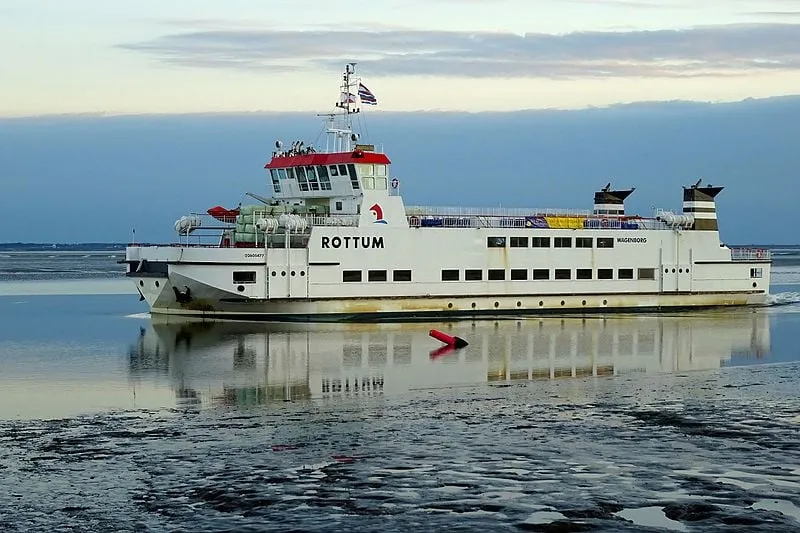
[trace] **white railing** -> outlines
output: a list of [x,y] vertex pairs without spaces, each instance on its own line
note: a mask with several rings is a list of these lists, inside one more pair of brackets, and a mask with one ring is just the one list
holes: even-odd
[[771,252],[769,249],[759,248],[731,248],[731,260],[735,262],[760,261],[767,261],[771,260]]
[[472,216],[497,217],[553,216],[581,216],[586,217],[592,215],[592,210],[547,208],[543,209],[490,207],[464,207],[446,206],[442,207],[434,206],[406,206],[406,212],[408,216]]

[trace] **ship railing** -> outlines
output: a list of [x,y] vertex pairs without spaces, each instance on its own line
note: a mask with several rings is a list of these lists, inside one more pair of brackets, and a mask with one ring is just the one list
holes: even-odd
[[736,262],[763,261],[769,261],[772,259],[770,250],[765,248],[758,248],[743,247],[739,248],[731,248],[731,261]]
[[635,216],[620,217],[596,215],[588,211],[547,209],[491,208],[452,208],[420,207],[414,206],[406,209],[409,226],[414,227],[483,228],[569,229],[626,230],[664,230],[669,228],[663,221]]

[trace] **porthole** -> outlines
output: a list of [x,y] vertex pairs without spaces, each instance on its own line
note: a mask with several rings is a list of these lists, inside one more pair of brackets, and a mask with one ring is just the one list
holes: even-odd
[[471,305],[471,306],[474,310],[476,308],[476,304],[474,301]]
[[277,274],[277,272],[276,271],[272,271],[271,274],[274,278]]
[[300,271],[300,275],[301,277],[305,276],[305,271],[300,270],[302,271]]
[[603,305],[607,305],[608,301],[604,299],[603,301]]
[[669,273],[669,269],[667,268],[665,268],[665,273]]
[[144,286],[144,282],[145,281],[141,280],[139,281],[139,285],[143,287]]
[[281,274],[281,276],[285,277],[286,275],[286,271],[282,271]]
[[683,269],[681,269],[683,268],[679,269],[679,273],[683,273]]
[[757,282],[753,282],[752,286],[754,287],[752,288],[756,288],[757,286]]
[[587,305],[587,301],[586,300],[582,300],[582,304],[583,306]]
[[154,283],[156,288],[159,288],[160,286],[160,284],[158,280],[157,279]]
[[522,302],[521,301],[517,301],[517,307],[521,307],[522,306]]
[[245,289],[244,285],[239,285],[238,284],[237,289],[239,292],[243,292]]
[[539,307],[543,307],[544,306],[544,302],[543,301],[539,301]]
[[499,302],[496,301],[494,304],[494,307],[497,308],[499,307]]
[[676,269],[674,268],[672,268],[672,273],[675,273],[676,271]]
[[565,301],[563,299],[561,302],[561,306],[564,306],[565,305]]
[[688,273],[690,272],[688,268],[686,270],[685,268],[685,273],[689,274]]
[[452,303],[448,303],[448,308],[451,309],[453,308],[453,304]]
[[291,276],[296,276],[296,271],[291,271]]

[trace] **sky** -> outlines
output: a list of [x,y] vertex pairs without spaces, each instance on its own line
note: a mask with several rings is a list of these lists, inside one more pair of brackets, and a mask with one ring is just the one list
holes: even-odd
[[350,0],[346,3],[315,0],[122,0],[111,2],[99,0],[3,0],[0,11],[0,116],[87,113],[115,114],[326,110],[338,94],[338,76],[345,62],[357,61],[360,75],[379,100],[379,112],[431,110],[485,111],[598,106],[621,102],[672,100],[726,101],[792,94],[800,91],[800,0]]
[[616,187],[638,187],[628,203],[634,212],[647,216],[655,206],[680,211],[681,187],[702,178],[725,187],[718,204],[723,240],[736,243],[796,243],[800,123],[800,0],[396,0],[332,2],[313,0],[70,0],[3,0],[0,4],[0,188],[0,242],[127,242],[135,227],[139,241],[174,241],[173,222],[183,214],[250,201],[244,192],[270,195],[264,167],[275,139],[304,139],[318,145],[318,113],[332,110],[344,63],[357,61],[358,73],[379,101],[362,116],[370,128],[363,140],[386,148],[407,204],[590,208],[593,192],[611,180]]

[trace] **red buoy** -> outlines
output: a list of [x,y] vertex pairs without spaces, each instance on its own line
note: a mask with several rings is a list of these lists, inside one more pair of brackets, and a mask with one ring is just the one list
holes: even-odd
[[468,345],[467,341],[456,336],[452,336],[438,330],[432,329],[428,332],[430,336],[448,345],[456,348],[460,348],[464,347]]

